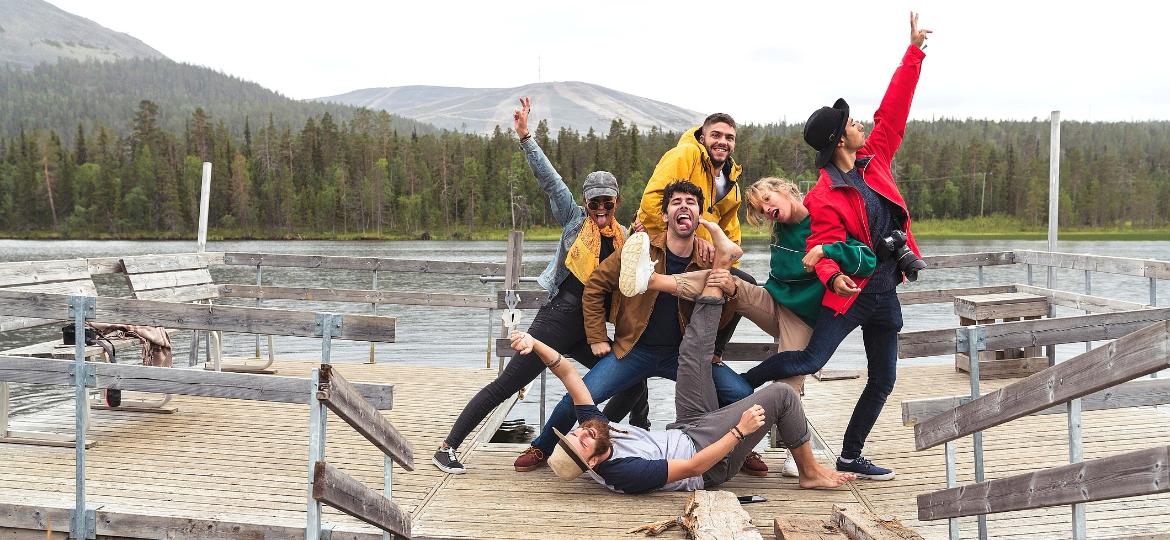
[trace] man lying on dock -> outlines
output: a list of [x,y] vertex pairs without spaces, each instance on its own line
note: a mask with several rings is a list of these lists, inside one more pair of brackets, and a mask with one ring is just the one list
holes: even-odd
[[[608,421],[595,405],[592,395],[572,365],[555,351],[526,333],[513,333],[511,346],[522,353],[534,352],[564,384],[574,404],[580,426],[566,434],[556,431],[558,442],[548,464],[561,479],[574,479],[586,471],[597,481],[615,492],[634,494],[655,491],[686,491],[714,488],[738,474],[745,459],[773,425],[778,425],[778,432],[797,462],[801,488],[836,488],[855,478],[852,474],[837,472],[817,464],[811,448],[809,430],[797,391],[785,383],[774,383],[739,401],[720,409],[713,377],[711,357],[724,300],[722,290],[709,284],[695,303],[679,352],[675,403],[677,420],[664,431],[654,432]],[[715,268],[727,268],[742,255],[742,250],[731,241],[716,246]],[[634,271],[629,265],[623,260],[623,272]]]

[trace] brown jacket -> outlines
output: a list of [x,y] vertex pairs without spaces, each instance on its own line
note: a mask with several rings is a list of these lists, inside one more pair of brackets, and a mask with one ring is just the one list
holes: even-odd
[[[615,335],[612,349],[617,358],[623,358],[640,338],[648,323],[658,292],[649,290],[635,297],[626,297],[618,292],[621,258],[621,251],[616,251],[598,265],[587,282],[582,300],[586,337],[590,344],[609,341],[605,324],[606,320],[604,303],[607,293],[612,293],[610,320],[615,321]],[[663,231],[650,240],[650,259],[656,260],[655,273],[666,273],[665,235]],[[684,332],[694,306],[692,301],[678,299],[678,318],[680,327]],[[698,249],[693,249],[690,262],[684,271],[687,272],[709,268],[708,264],[697,259]],[[725,304],[719,324],[721,329],[732,317],[735,311]]]

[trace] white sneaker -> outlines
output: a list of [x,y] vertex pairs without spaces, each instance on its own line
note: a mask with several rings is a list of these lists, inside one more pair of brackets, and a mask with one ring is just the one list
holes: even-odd
[[644,293],[647,289],[650,278],[654,271],[655,261],[650,260],[649,251],[650,240],[646,232],[638,232],[628,238],[623,246],[621,254],[621,264],[619,280],[619,290],[624,296],[631,297]]
[[789,453],[782,467],[781,474],[786,477],[799,477],[799,471],[795,460],[791,454]]

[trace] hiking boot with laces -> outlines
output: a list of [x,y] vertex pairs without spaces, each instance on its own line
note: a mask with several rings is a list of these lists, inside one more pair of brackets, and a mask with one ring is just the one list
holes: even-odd
[[546,464],[547,458],[541,449],[531,446],[514,461],[514,467],[517,472],[528,472],[536,469]]
[[847,460],[839,457],[836,464],[836,470],[840,472],[846,472],[855,474],[860,479],[865,479],[881,481],[890,480],[894,479],[895,474],[892,470],[875,465],[869,460],[859,455],[858,457],[851,460]]
[[455,448],[439,448],[435,453],[432,459],[432,463],[439,469],[447,473],[454,474],[462,474],[466,472],[466,468],[458,459],[455,453]]
[[746,458],[741,468],[741,472],[750,476],[765,477],[767,476],[769,470],[759,453],[752,451]]

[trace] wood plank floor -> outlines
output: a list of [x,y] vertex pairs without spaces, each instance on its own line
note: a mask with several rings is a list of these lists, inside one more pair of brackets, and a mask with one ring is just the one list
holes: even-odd
[[[89,499],[107,510],[139,515],[257,524],[284,531],[304,526],[308,415],[306,406],[177,396],[178,414],[164,415],[95,411],[87,473]],[[416,472],[394,471],[394,500],[412,514],[417,538],[632,538],[623,532],[639,524],[673,517],[681,510],[686,494],[613,495],[591,481],[560,482],[547,469],[517,474],[510,465],[523,444],[465,444],[464,459],[470,470],[465,476],[444,475],[429,464],[430,454],[467,400],[497,373],[493,370],[391,365],[342,364],[342,371],[350,380],[395,383],[395,407],[387,416],[415,445]],[[946,485],[941,447],[921,452],[913,450],[913,430],[900,424],[900,400],[965,393],[967,380],[945,365],[899,369],[899,382],[869,439],[865,455],[898,471],[898,479],[888,482],[862,482],[859,489],[883,513],[895,516],[928,538],[946,538],[946,522],[917,522],[915,495]],[[0,509],[66,508],[72,503],[73,449],[0,444]],[[1020,419],[985,433],[988,479],[1066,463],[1065,417],[1058,414]],[[1146,408],[1085,412],[1083,421],[1086,459],[1170,443],[1170,415]],[[833,503],[855,502],[850,490],[815,491],[798,489],[795,480],[773,474],[767,478],[738,477],[723,487],[739,494],[765,495],[769,502],[745,506],[767,539],[772,537],[771,522],[777,516],[827,518]],[[1170,534],[1170,495],[1090,504],[1087,512],[1090,538]],[[810,419],[835,451],[864,379],[819,382],[810,378],[805,399]],[[381,485],[381,458],[375,448],[333,416],[329,425],[327,460],[372,487]],[[1068,507],[990,516],[990,534],[996,538],[1069,538]],[[72,404],[12,419],[12,429],[27,429],[31,424],[71,426]],[[325,521],[357,537],[368,536],[373,529],[337,512],[327,511]],[[974,481],[969,438],[958,442],[960,483]],[[280,362],[281,375],[306,375],[311,363]],[[8,537],[16,517],[0,510],[0,539]],[[765,458],[775,471],[783,464],[784,451],[767,451]],[[963,538],[975,537],[975,518],[961,519]],[[229,532],[199,534],[199,538],[234,538]],[[986,381],[983,388],[995,389],[1009,381]],[[68,526],[61,520],[54,520],[56,531]],[[661,537],[683,538],[676,530]]]

